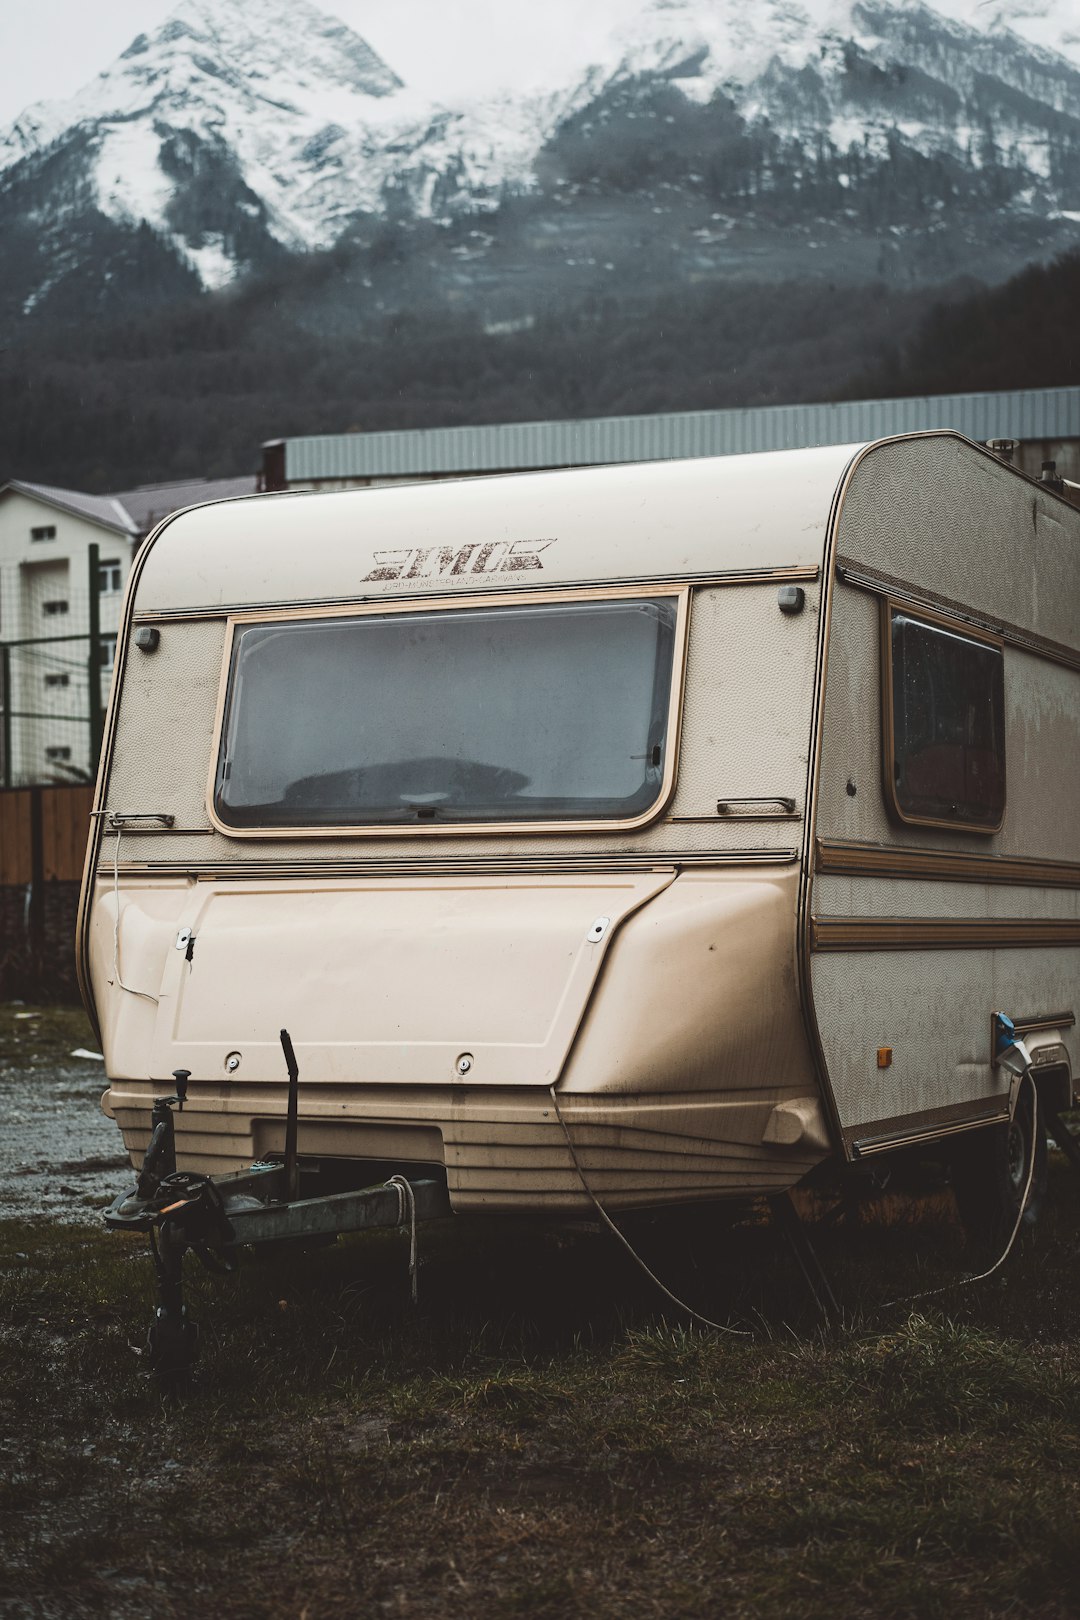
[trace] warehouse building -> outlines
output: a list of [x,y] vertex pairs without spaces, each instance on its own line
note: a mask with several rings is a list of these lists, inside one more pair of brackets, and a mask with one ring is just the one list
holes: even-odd
[[268,491],[291,489],[337,489],[470,476],[604,464],[742,454],[857,442],[915,431],[954,429],[979,442],[1010,441],[1013,463],[1038,478],[1045,462],[1055,462],[1058,475],[1080,482],[1080,386],[1049,389],[843,402],[386,432],[358,432],[279,439],[263,444],[261,487]]

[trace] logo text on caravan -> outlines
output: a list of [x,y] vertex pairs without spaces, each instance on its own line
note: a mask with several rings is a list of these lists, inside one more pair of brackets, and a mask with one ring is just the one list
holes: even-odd
[[374,551],[374,568],[364,578],[365,582],[541,570],[544,566],[539,554],[554,543],[554,538],[530,541],[475,543],[463,547],[439,546]]

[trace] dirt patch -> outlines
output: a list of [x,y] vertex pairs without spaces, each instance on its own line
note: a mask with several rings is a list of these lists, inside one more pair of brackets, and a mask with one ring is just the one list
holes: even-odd
[[[874,1311],[871,1300],[902,1274],[938,1282],[957,1259],[952,1231],[933,1222],[862,1230],[851,1245],[820,1235],[836,1288],[853,1311],[843,1328],[822,1332],[775,1251],[771,1311],[744,1340],[669,1323],[600,1236],[570,1244],[539,1229],[451,1223],[424,1232],[421,1308],[410,1308],[401,1235],[367,1234],[314,1254],[282,1255],[223,1279],[192,1269],[189,1303],[203,1330],[199,1382],[186,1402],[163,1403],[147,1373],[144,1342],[154,1291],[141,1242],[48,1223],[0,1225],[0,1616],[291,1620],[367,1616],[461,1617],[777,1617],[807,1620],[1073,1616],[1080,1558],[1080,1306],[1071,1274],[1080,1201],[1072,1178],[1056,1163],[1050,1218],[992,1286],[950,1296],[948,1309]],[[743,1307],[769,1254],[761,1230],[732,1230],[727,1242],[744,1276]]]
[[0,1217],[40,1218],[55,1221],[84,1221],[103,1208],[132,1174],[117,1126],[100,1112],[100,1098],[108,1083],[100,1057],[92,1056],[96,1043],[84,1014],[76,1009],[36,1008],[16,1003],[0,1006],[0,1115],[5,1123],[0,1135]]
[[202,1328],[197,1385],[185,1402],[163,1402],[148,1372],[145,1346],[155,1289],[143,1239],[55,1221],[33,1202],[34,1179],[111,1188],[114,1127],[96,1111],[102,1066],[70,1057],[89,1032],[60,1018],[19,1019],[7,1008],[0,1079],[48,1150],[29,1176],[4,1168],[0,1188],[29,1188],[27,1218],[0,1220],[0,1620],[301,1620],[402,1616],[423,1620],[670,1620],[877,1620],[881,1615],[923,1620],[1048,1620],[1075,1615],[1080,1565],[1080,1294],[1074,1285],[1080,1183],[1055,1156],[1046,1216],[991,1283],[892,1309],[882,1301],[961,1279],[970,1261],[946,1190],[889,1193],[833,1218],[822,1194],[814,1238],[846,1313],[841,1326],[822,1328],[791,1256],[761,1210],[730,1225],[641,1223],[636,1235],[667,1282],[747,1336],[699,1332],[663,1314],[654,1294],[604,1234],[506,1220],[448,1221],[422,1230],[420,1309],[410,1306],[404,1233],[367,1233],[314,1252],[286,1251],[217,1277],[189,1262],[189,1307]]

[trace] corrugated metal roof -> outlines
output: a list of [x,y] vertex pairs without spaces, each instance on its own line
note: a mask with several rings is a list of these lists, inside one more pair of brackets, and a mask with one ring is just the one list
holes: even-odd
[[994,393],[977,393],[593,419],[303,437],[285,440],[285,476],[288,484],[355,478],[410,477],[730,455],[860,442],[899,433],[944,428],[956,430],[979,442],[994,438],[1063,439],[1080,437],[1080,387]]

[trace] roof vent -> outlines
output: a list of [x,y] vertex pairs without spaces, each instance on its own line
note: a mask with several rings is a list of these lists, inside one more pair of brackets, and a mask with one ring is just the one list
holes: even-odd
[[1014,461],[1014,457],[1019,445],[1019,441],[1007,438],[997,438],[986,441],[986,447],[1003,461],[1011,465]]

